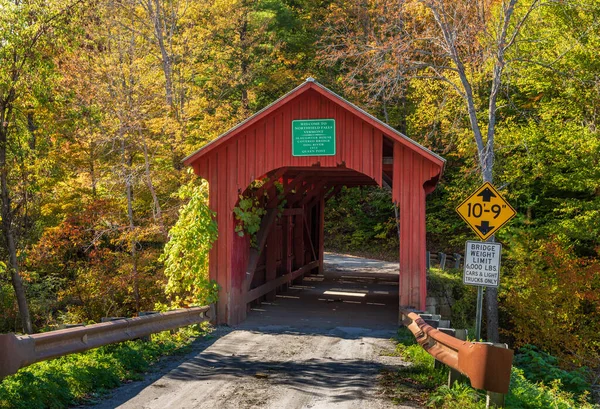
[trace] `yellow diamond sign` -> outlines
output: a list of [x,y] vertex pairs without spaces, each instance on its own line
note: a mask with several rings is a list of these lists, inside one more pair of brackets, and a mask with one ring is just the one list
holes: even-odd
[[516,212],[504,198],[498,192],[491,183],[486,182],[458,206],[456,210],[463,219],[475,232],[483,241],[492,235],[499,229],[516,215]]

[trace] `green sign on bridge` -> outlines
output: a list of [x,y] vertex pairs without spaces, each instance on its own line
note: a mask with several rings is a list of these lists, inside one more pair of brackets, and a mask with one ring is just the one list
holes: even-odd
[[336,144],[335,119],[317,119],[315,120],[292,120],[292,156],[332,156],[336,154]]

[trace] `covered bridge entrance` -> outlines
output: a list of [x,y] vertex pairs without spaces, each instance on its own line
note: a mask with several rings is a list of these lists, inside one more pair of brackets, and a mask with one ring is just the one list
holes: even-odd
[[[325,202],[344,186],[375,185],[392,187],[393,201],[399,206],[400,222],[400,265],[399,298],[400,305],[425,309],[426,277],[425,198],[435,187],[443,169],[444,159],[413,141],[310,78],[306,82],[186,158],[185,163],[193,167],[195,173],[210,182],[210,208],[215,211],[218,225],[218,238],[210,255],[210,278],[216,280],[221,287],[217,309],[219,322],[234,325],[245,319],[249,303],[257,299],[273,297],[277,289],[313,270],[323,271],[324,227]],[[265,211],[255,237],[241,236],[236,232],[235,207],[240,205],[240,196],[258,203]]]

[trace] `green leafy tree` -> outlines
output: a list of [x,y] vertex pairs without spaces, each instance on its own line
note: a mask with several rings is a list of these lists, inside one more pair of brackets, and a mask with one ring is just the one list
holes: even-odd
[[0,76],[0,191],[3,244],[19,309],[23,330],[27,333],[34,332],[21,275],[18,255],[21,245],[19,232],[26,230],[21,223],[27,223],[27,212],[36,181],[35,168],[28,167],[36,162],[44,144],[37,139],[36,109],[47,104],[50,98],[49,88],[55,74],[53,56],[62,46],[68,21],[66,17],[71,16],[82,1],[15,1],[1,0],[0,5]]
[[170,239],[166,245],[161,259],[165,265],[165,274],[168,279],[166,292],[173,297],[173,304],[180,306],[198,304],[205,305],[215,302],[217,298],[218,285],[209,279],[209,253],[218,233],[217,225],[214,216],[208,205],[208,184],[205,180],[200,183],[193,181],[181,187],[177,194],[181,200],[190,200],[179,210],[179,219],[171,229],[169,233]]

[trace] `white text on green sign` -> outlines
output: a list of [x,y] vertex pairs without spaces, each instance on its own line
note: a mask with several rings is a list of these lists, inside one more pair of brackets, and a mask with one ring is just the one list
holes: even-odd
[[336,154],[336,144],[335,119],[316,119],[312,120],[292,120],[292,156],[332,156]]

